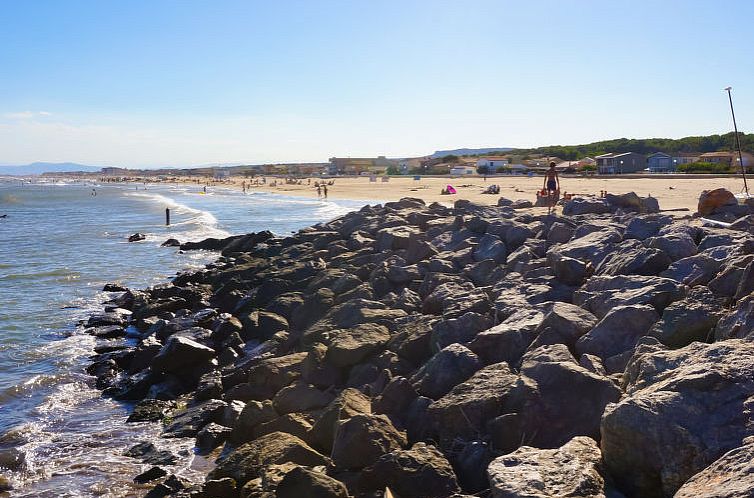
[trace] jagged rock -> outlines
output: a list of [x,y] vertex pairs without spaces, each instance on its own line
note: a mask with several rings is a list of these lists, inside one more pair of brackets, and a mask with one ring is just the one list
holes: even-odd
[[659,212],[659,206],[657,200],[651,196],[645,197],[639,197],[635,192],[629,192],[624,194],[606,194],[605,201],[610,205],[612,209],[620,209],[642,213],[655,213]]
[[256,395],[256,399],[267,399],[271,398],[281,389],[300,377],[302,365],[308,354],[303,352],[276,357],[268,358],[261,361],[249,371],[248,382],[250,387]]
[[473,252],[474,261],[481,261],[487,259],[493,260],[497,263],[504,263],[507,256],[507,249],[504,243],[497,236],[490,234],[485,234],[480,240]]
[[589,279],[584,286],[574,293],[573,302],[589,310],[598,317],[603,317],[615,306],[635,304],[648,304],[653,306],[658,313],[662,312],[668,305],[685,297],[687,291],[685,286],[671,279],[659,277],[631,275],[632,276],[596,276]]
[[722,314],[721,303],[708,289],[702,286],[698,286],[691,289],[685,299],[673,303],[665,309],[661,318],[652,328],[649,333],[666,345],[674,348],[686,346],[694,341],[706,342]]
[[142,241],[146,239],[146,235],[137,232],[133,234],[128,237],[128,242],[133,242]]
[[152,360],[152,370],[160,372],[170,372],[175,373],[187,368],[197,365],[206,363],[215,356],[215,350],[186,337],[172,335],[167,341],[160,351]]
[[472,351],[460,344],[451,344],[443,349],[434,356],[413,375],[410,380],[418,393],[433,399],[437,399],[445,395],[456,385],[466,380],[482,367],[482,363]]
[[238,493],[237,484],[235,480],[231,478],[221,478],[223,479],[210,480],[203,482],[202,489],[203,496],[218,498],[238,498]]
[[566,202],[563,208],[563,214],[568,216],[588,214],[600,214],[609,213],[611,209],[607,202],[601,198],[592,198],[576,197]]
[[606,406],[620,399],[621,391],[610,379],[586,370],[577,363],[564,345],[548,345],[526,354],[521,369],[521,381],[515,392],[520,405],[507,407],[507,414],[491,424],[490,432],[496,445],[502,449],[510,451],[522,443],[537,447],[552,448],[560,446],[573,437],[583,435],[598,440],[600,436],[600,420]]
[[684,233],[672,234],[662,236],[650,237],[644,240],[643,243],[646,247],[657,249],[662,251],[669,257],[671,261],[676,261],[697,254],[698,250],[693,238]]
[[333,365],[326,362],[327,346],[318,342],[311,347],[302,365],[301,376],[302,380],[321,389],[325,389],[340,382],[342,377],[341,370]]
[[620,354],[633,349],[639,338],[647,334],[651,327],[659,320],[659,316],[653,307],[646,305],[627,305],[625,306],[616,306],[588,332],[578,339],[575,345],[575,350],[578,355],[587,354],[592,354],[604,359]]
[[390,333],[387,327],[372,323],[365,323],[349,329],[337,330],[332,332],[332,339],[326,355],[327,362],[337,367],[345,367],[354,365],[358,363],[371,353],[385,345],[390,338]]
[[406,226],[400,227],[392,227],[381,229],[376,232],[376,236],[375,243],[378,251],[389,250],[407,249],[409,246],[409,240],[412,235],[418,235],[419,233],[418,229]]
[[430,344],[434,324],[439,321],[436,317],[417,314],[413,314],[409,316],[398,320],[394,324],[398,333],[392,337],[388,344],[390,350],[395,352],[415,365],[423,364],[428,358],[432,356],[432,351]]
[[516,365],[523,354],[536,337],[536,331],[544,317],[544,312],[540,309],[525,308],[513,314],[498,325],[482,332],[478,333],[469,345],[470,349],[482,359],[485,364],[490,364],[502,362],[506,362],[511,365]]
[[486,313],[490,308],[489,298],[483,289],[476,288],[469,282],[462,283],[449,283],[440,285],[424,300],[422,308],[423,313],[428,314],[441,315],[446,318],[453,318],[458,317],[468,312]]
[[142,484],[158,479],[167,475],[167,471],[158,466],[154,466],[134,477],[133,481],[137,483]]
[[243,326],[241,333],[243,338],[247,340],[256,339],[262,341],[269,339],[276,333],[289,330],[289,325],[288,320],[281,316],[272,312],[255,310],[245,315],[241,316],[241,322]]
[[548,255],[548,262],[552,269],[554,275],[565,284],[570,285],[581,285],[585,280],[593,271],[591,264],[580,260],[562,255],[558,253],[552,253]]
[[530,345],[531,350],[543,345],[563,344],[573,349],[576,342],[595,326],[599,320],[589,312],[577,306],[567,303],[556,302],[547,303],[541,307],[545,313],[541,322],[534,331],[535,338]]
[[747,438],[748,443],[740,447],[730,450],[709,466],[689,479],[678,491],[673,497],[678,498],[743,498],[751,496],[754,485],[754,442]]
[[384,303],[362,299],[350,299],[342,304],[336,305],[328,311],[326,315],[305,331],[302,341],[307,344],[312,344],[316,342],[323,342],[324,337],[329,335],[330,331],[338,329],[348,329],[362,324],[373,323],[391,328],[398,319],[408,315],[404,310],[388,309]]
[[626,227],[624,234],[624,239],[633,239],[644,240],[648,238],[656,236],[662,228],[672,223],[673,218],[665,215],[641,215],[632,218]]
[[613,228],[606,228],[603,230],[590,233],[581,237],[574,237],[567,243],[554,246],[547,251],[547,258],[567,257],[590,263],[593,267],[597,267],[607,255],[612,252],[616,244],[621,242],[622,238],[620,232]]
[[426,421],[429,430],[435,435],[446,441],[452,441],[455,437],[472,438],[476,435],[485,432],[485,424],[501,413],[505,399],[514,388],[518,378],[510,369],[506,363],[498,363],[488,366],[478,371],[468,380],[456,386],[447,394],[434,402],[427,408]]
[[232,430],[232,429],[213,422],[211,422],[202,428],[197,435],[197,447],[201,453],[206,453],[219,446],[228,438]]
[[244,407],[237,419],[234,425],[231,435],[231,440],[238,443],[249,441],[253,438],[253,429],[259,425],[275,419],[278,415],[274,409],[271,401],[249,401]]
[[175,403],[170,401],[153,399],[144,399],[135,405],[126,422],[160,421],[165,418],[174,407]]
[[438,351],[454,343],[462,344],[471,341],[480,332],[487,329],[492,325],[492,321],[486,316],[473,312],[469,312],[459,317],[435,322],[433,326],[430,340],[433,350]]
[[287,413],[268,422],[262,423],[256,426],[253,431],[254,439],[274,432],[281,432],[293,435],[303,440],[308,444],[311,444],[311,435],[312,425],[309,418],[302,414],[298,413]]
[[555,222],[550,227],[547,233],[547,245],[549,246],[560,243],[565,243],[569,241],[573,235],[574,231],[575,231],[573,227],[563,222]]
[[644,247],[641,243],[635,240],[627,240],[617,245],[602,261],[595,269],[596,275],[658,275],[670,266],[671,260],[668,255],[658,249]]
[[491,462],[487,470],[492,498],[553,497],[574,497],[605,498],[605,483],[601,473],[601,453],[595,441],[587,437],[576,437],[557,449],[540,449],[524,446],[514,452],[497,458]]
[[212,480],[227,477],[233,478],[237,484],[242,486],[249,481],[260,476],[264,468],[271,465],[289,462],[300,465],[309,466],[328,465],[328,459],[311,448],[302,440],[292,435],[280,432],[275,432],[260,437],[253,441],[242,445],[216,461],[218,466],[208,474],[208,479]]
[[421,442],[415,444],[410,450],[396,450],[381,456],[374,464],[363,471],[359,480],[360,487],[366,490],[382,490],[387,486],[399,496],[418,498],[444,498],[453,496],[460,491],[454,471],[444,455],[433,446]]
[[738,302],[736,307],[721,316],[715,327],[714,332],[715,340],[722,340],[734,338],[751,339],[754,335],[754,294],[751,294]]
[[332,401],[333,396],[320,390],[313,386],[302,382],[297,381],[279,391],[272,400],[273,406],[276,412],[282,415],[288,413],[310,411],[327,406]]
[[138,459],[143,463],[151,465],[173,465],[177,463],[178,459],[174,454],[167,450],[158,450],[151,442],[143,442],[135,445],[123,453],[126,456],[133,458]]
[[172,417],[172,422],[165,429],[163,433],[163,437],[189,437],[196,436],[199,431],[206,425],[219,419],[226,406],[224,401],[212,399],[188,408]]
[[405,447],[407,442],[405,433],[399,431],[395,428],[387,417],[383,415],[357,414],[346,420],[338,422],[332,449],[332,461],[338,467],[344,469],[360,469],[371,465],[383,454]]
[[689,286],[701,285],[705,285],[711,281],[716,275],[720,269],[722,262],[705,254],[699,254],[678,260],[671,264],[660,276],[673,279]]
[[343,483],[321,472],[317,472],[311,469],[298,466],[289,471],[276,487],[275,498],[300,498],[304,497],[317,498],[348,498],[349,494]]
[[736,339],[711,344],[695,343],[678,350],[665,350],[656,340],[642,339],[623,375],[623,385],[627,395],[618,403],[608,406],[603,417],[601,429],[602,438],[601,447],[607,469],[622,491],[631,496],[672,496],[686,481],[732,449],[741,446],[743,439],[750,434],[751,416],[747,408],[754,393],[754,344]]
[[311,434],[315,445],[329,453],[332,449],[333,443],[338,425],[341,420],[346,420],[358,414],[371,414],[371,404],[369,398],[356,389],[348,388],[342,391],[323,411],[320,417],[314,425]]

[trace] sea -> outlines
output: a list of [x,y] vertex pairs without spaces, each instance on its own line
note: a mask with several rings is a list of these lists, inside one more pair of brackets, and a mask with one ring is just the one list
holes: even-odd
[[[151,486],[135,484],[131,478],[150,467],[122,454],[137,442],[149,441],[180,456],[178,464],[167,469],[188,479],[200,480],[212,463],[193,453],[193,439],[173,440],[159,438],[160,426],[153,423],[125,423],[130,407],[102,396],[85,370],[96,344],[78,323],[113,295],[102,291],[104,284],[113,282],[132,288],[143,288],[167,281],[178,272],[201,267],[218,257],[212,252],[180,252],[177,248],[160,246],[168,237],[184,241],[266,230],[283,235],[362,207],[367,201],[323,200],[211,187],[205,192],[200,185],[122,184],[0,178],[0,497],[141,497]],[[128,243],[128,236],[137,232],[147,235],[145,241]],[[165,226],[165,209],[170,208],[171,226]]]

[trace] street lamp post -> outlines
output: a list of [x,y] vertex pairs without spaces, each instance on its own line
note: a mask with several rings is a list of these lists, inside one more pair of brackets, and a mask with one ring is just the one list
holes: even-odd
[[741,171],[744,184],[744,188],[748,198],[749,193],[745,171],[745,167],[743,159],[742,154],[735,116],[732,102],[732,98],[731,93],[732,87],[729,86],[724,89],[728,94],[730,106],[731,111],[733,120],[736,143],[737,148],[739,157],[739,161],[741,166]]

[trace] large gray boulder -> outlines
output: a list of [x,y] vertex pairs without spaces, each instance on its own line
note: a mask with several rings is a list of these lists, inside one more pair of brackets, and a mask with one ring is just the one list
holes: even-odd
[[167,372],[174,373],[179,372],[186,368],[207,363],[215,356],[215,350],[188,338],[174,335],[170,337],[157,355],[152,359],[152,370],[158,372]]
[[574,293],[573,303],[579,305],[590,311],[598,317],[603,317],[612,309],[617,306],[635,304],[648,304],[654,307],[657,312],[661,313],[668,305],[685,297],[687,290],[685,286],[671,279],[659,277],[634,275],[626,276],[596,276],[589,279],[586,284]]
[[587,437],[575,437],[559,448],[555,449],[540,449],[524,446],[511,453],[497,458],[490,463],[487,470],[492,498],[522,498],[526,497],[547,498],[563,497],[574,498],[605,498],[605,483],[601,473],[601,453],[595,441]]
[[403,448],[407,445],[406,434],[395,428],[388,417],[384,415],[358,414],[346,420],[338,422],[333,444],[331,456],[334,464],[341,469],[361,469],[371,465],[381,456],[386,453]]
[[671,263],[670,257],[662,251],[658,249],[644,247],[639,241],[633,240],[627,240],[617,245],[602,261],[595,269],[595,274],[600,275],[657,275],[666,270]]
[[387,327],[373,323],[365,323],[349,329],[338,330],[331,332],[331,343],[327,350],[326,361],[337,367],[345,367],[357,364],[367,356],[385,345],[390,338],[390,333]]
[[646,338],[638,347],[623,376],[623,386],[627,396],[617,403],[607,407],[601,425],[601,448],[607,469],[624,493],[630,496],[657,497],[671,497],[687,480],[722,456],[726,452],[742,445],[743,439],[751,434],[752,418],[748,407],[754,394],[754,344],[740,340],[730,340],[711,344],[695,343],[678,350],[667,350],[655,340]]
[[485,364],[490,364],[502,362],[506,362],[510,365],[517,365],[521,357],[537,336],[537,330],[544,318],[544,310],[533,308],[523,308],[506,319],[501,323],[477,334],[475,338],[469,343],[469,348],[482,359]]
[[578,355],[587,354],[592,354],[604,359],[620,354],[633,349],[639,338],[647,334],[651,327],[659,320],[659,316],[652,306],[644,305],[628,305],[624,306],[616,306],[589,331],[576,342],[575,349]]
[[722,340],[734,338],[740,338],[751,339],[754,335],[754,293],[738,301],[735,308],[723,314],[717,323],[714,332],[714,336],[716,340]]
[[754,439],[746,438],[747,444],[729,451],[709,466],[688,480],[673,497],[677,498],[746,498],[751,497],[754,489]]
[[621,242],[622,237],[619,231],[613,228],[607,228],[593,232],[578,238],[574,238],[564,244],[555,245],[547,251],[548,258],[556,256],[550,256],[551,252],[558,256],[576,259],[590,263],[593,267],[597,267],[607,255],[611,253],[614,249],[615,245]]
[[312,467],[329,464],[329,459],[317,452],[300,439],[292,435],[281,432],[274,432],[257,438],[253,441],[240,446],[218,459],[216,467],[209,474],[207,479],[211,480],[229,477],[234,479],[239,487],[251,480],[260,477],[265,468],[271,465],[289,463]]
[[696,285],[705,285],[711,281],[719,271],[722,265],[722,261],[711,257],[709,255],[702,253],[675,261],[664,271],[660,275],[660,276],[672,279],[692,287]]
[[711,335],[711,331],[715,326],[723,312],[720,300],[708,289],[702,285],[690,289],[687,297],[671,304],[665,309],[660,320],[653,326],[649,333],[667,346],[676,348],[685,346],[694,341],[707,342]]
[[484,290],[476,287],[471,282],[464,282],[460,283],[446,283],[440,285],[423,301],[422,312],[426,314],[441,315],[447,318],[453,318],[458,317],[468,312],[486,313],[490,310],[490,306],[489,298]]
[[417,392],[421,395],[434,399],[438,399],[446,394],[458,384],[466,380],[479,370],[483,365],[476,354],[461,344],[451,344],[440,351],[426,363],[412,376],[410,380]]
[[363,471],[360,477],[360,487],[367,490],[377,490],[381,491],[388,487],[399,496],[418,498],[444,498],[454,496],[460,491],[454,471],[450,464],[443,454],[433,446],[420,442],[415,444],[409,450],[396,450],[381,456],[374,464]]
[[662,251],[673,261],[688,257],[697,254],[697,247],[692,237],[685,233],[671,233],[671,234],[649,237],[642,242],[647,247],[657,249]]
[[487,259],[491,259],[498,263],[504,263],[507,256],[507,249],[504,243],[497,236],[489,234],[485,234],[479,241],[478,245],[473,249],[473,256],[475,261],[481,261]]

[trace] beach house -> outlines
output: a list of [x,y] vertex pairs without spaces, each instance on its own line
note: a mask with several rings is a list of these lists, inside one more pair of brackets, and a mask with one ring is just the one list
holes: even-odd
[[650,172],[655,173],[662,173],[675,171],[675,164],[671,155],[661,152],[657,152],[647,156],[647,166]]
[[[699,156],[699,162],[702,162],[718,164],[725,164],[732,167],[740,168],[740,160],[738,152],[719,151],[717,152],[712,152],[704,153]],[[746,168],[754,167],[754,155],[747,152],[742,152],[743,164]]]
[[460,164],[452,167],[449,172],[452,175],[472,175],[476,173],[476,168],[469,165]]
[[358,175],[365,173],[383,174],[389,166],[398,166],[398,161],[388,159],[384,156],[379,156],[375,158],[340,158],[334,157],[329,159],[328,174],[335,175],[335,174]]
[[509,159],[505,157],[499,156],[488,156],[484,157],[480,157],[476,162],[476,168],[486,168],[488,172],[493,173],[499,168],[506,167],[509,163]]
[[597,167],[599,174],[619,174],[634,173],[642,171],[646,168],[647,162],[645,156],[634,152],[629,152],[625,153],[607,153],[595,157]]

